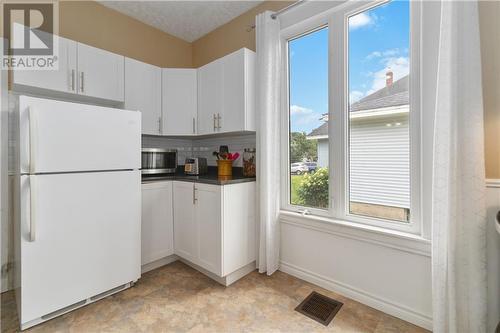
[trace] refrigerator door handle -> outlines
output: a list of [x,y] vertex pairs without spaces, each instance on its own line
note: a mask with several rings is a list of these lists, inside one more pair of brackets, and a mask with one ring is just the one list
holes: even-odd
[[37,204],[36,199],[37,186],[36,181],[36,176],[34,175],[30,175],[29,177],[30,189],[30,225],[29,240],[30,242],[34,242],[36,238],[36,208]]
[[37,151],[36,153],[37,145],[37,139],[36,141],[37,133],[37,123],[36,112],[32,106],[30,106],[29,109],[29,133],[30,139],[29,141],[30,145],[29,149],[30,157],[30,162],[29,169],[31,174],[37,173],[36,172],[36,161]]

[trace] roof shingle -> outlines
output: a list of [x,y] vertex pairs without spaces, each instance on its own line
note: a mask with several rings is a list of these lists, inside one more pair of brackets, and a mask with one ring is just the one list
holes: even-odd
[[[391,86],[387,86],[367,96],[352,104],[350,108],[350,112],[356,112],[403,105],[409,105],[409,76],[407,75],[402,78],[394,82]],[[311,137],[328,135],[328,121],[310,132],[307,136]]]

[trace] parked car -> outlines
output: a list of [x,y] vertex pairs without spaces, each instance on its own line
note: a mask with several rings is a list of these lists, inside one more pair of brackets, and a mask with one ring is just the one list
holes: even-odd
[[308,167],[308,172],[315,172],[317,168],[317,162],[307,162],[303,163]]
[[308,167],[305,163],[300,162],[298,163],[292,163],[291,166],[291,173],[294,174],[300,175],[301,174],[309,172],[309,168]]

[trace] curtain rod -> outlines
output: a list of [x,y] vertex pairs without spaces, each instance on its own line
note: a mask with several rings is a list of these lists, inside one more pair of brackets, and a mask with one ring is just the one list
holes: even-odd
[[297,6],[307,1],[308,0],[299,0],[295,2],[286,7],[283,8],[272,14],[271,13],[271,18],[274,19],[275,19],[280,15]]
[[[286,7],[285,7],[278,11],[270,15],[272,19],[276,19],[278,16],[295,7],[306,2],[307,0],[299,0],[295,2]],[[255,25],[248,26],[246,30],[248,32],[253,31],[251,30],[255,29],[256,25],[254,24]]]

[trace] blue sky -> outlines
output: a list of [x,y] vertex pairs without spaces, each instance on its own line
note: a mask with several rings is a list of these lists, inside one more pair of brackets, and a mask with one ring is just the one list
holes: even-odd
[[[364,12],[350,18],[349,23],[349,77],[350,99],[352,103],[385,86],[385,74],[388,68],[394,72],[394,81],[408,74],[409,68],[408,56],[409,42],[409,1],[393,1],[389,3]],[[291,116],[291,130],[309,133],[313,129],[321,125],[320,115],[328,112],[328,27],[289,42],[290,68],[290,94]]]

